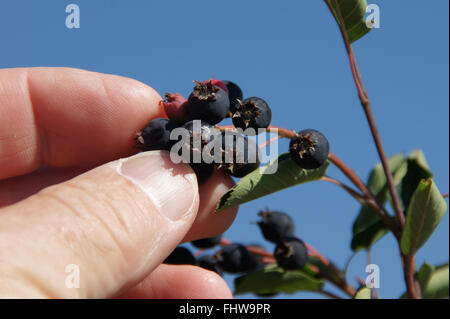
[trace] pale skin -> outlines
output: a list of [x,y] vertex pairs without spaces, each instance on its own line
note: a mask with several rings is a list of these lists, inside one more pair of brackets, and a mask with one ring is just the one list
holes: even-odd
[[[194,266],[176,266],[161,263],[178,243],[217,235],[225,231],[234,220],[238,208],[217,214],[213,213],[217,201],[233,184],[233,180],[218,170],[206,184],[194,188],[191,195],[181,195],[190,203],[179,220],[172,221],[162,216],[156,205],[137,187],[112,169],[114,163],[104,164],[137,153],[133,141],[134,134],[153,118],[164,117],[164,112],[158,104],[161,96],[149,86],[128,78],[66,68],[0,69],[0,298],[232,298],[229,287],[221,277],[214,273]],[[81,277],[80,289],[69,289],[64,285],[65,265],[79,264]],[[165,163],[170,169],[190,178],[195,178],[188,165]],[[166,161],[165,155],[158,154],[154,157]]]

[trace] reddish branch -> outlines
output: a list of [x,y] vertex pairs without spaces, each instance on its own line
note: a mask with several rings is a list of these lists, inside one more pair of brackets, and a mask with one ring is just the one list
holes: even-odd
[[[339,6],[336,0],[325,0],[325,2],[333,14],[335,14],[337,19],[339,28],[341,32],[349,58],[352,74],[362,106],[369,124],[370,129],[380,158],[387,181],[388,187],[390,193],[394,208],[401,232],[404,230],[405,218],[395,186],[389,166],[373,115],[370,102],[362,80],[360,74],[356,58],[347,32],[345,28],[344,20]],[[415,267],[414,256],[409,256],[407,257],[401,254],[404,263],[405,279],[407,287],[408,296],[411,298],[418,298],[414,282],[414,271]],[[336,10],[333,10],[330,1],[333,1]],[[398,241],[400,237],[396,236]]]

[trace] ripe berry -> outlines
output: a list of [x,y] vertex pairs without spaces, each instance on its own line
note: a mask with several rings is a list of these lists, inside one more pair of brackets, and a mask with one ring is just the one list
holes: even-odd
[[211,125],[204,121],[198,120],[193,120],[184,124],[181,128],[183,128],[182,135],[179,140],[184,139],[185,143],[181,146],[183,146],[182,152],[183,150],[183,160],[188,163],[204,163],[205,157],[206,156],[210,159],[208,162],[212,163],[211,151],[203,152],[206,145],[213,141],[215,137],[218,133],[218,130]]
[[265,239],[274,243],[278,243],[281,238],[287,236],[295,237],[295,227],[294,223],[292,219],[288,214],[282,212],[262,211],[257,214],[262,217],[262,220],[257,223]]
[[240,244],[229,244],[222,248],[216,255],[219,262],[219,266],[225,271],[231,273],[240,273],[249,271],[253,269],[257,264],[253,256],[246,247]]
[[221,146],[222,154],[221,163],[218,164],[218,167],[235,177],[243,177],[258,168],[260,164],[259,155],[259,150],[257,144],[252,140],[250,140],[245,136],[239,133],[227,131],[221,133]]
[[174,142],[170,140],[170,134],[172,130],[178,127],[177,123],[165,118],[158,118],[151,121],[142,131],[137,134],[137,141],[140,146],[144,151],[159,150],[167,150],[169,151]]
[[328,158],[329,150],[329,142],[323,134],[316,130],[310,129],[306,129],[295,134],[291,139],[289,147],[291,157],[302,169],[315,169],[321,167],[325,163]]
[[167,92],[164,97],[165,100],[161,100],[159,104],[163,106],[166,113],[169,118],[170,119],[180,124],[186,123],[189,119],[188,104],[188,100],[179,94],[177,93],[172,94]]
[[195,247],[201,249],[207,249],[215,247],[215,246],[220,244],[222,237],[222,235],[221,235],[214,237],[210,238],[206,238],[193,241],[190,243]]
[[177,246],[172,252],[166,259],[164,262],[166,264],[178,265],[185,264],[192,265],[196,265],[196,260],[192,253],[186,248],[185,247]]
[[268,105],[263,99],[255,97],[251,97],[242,101],[238,101],[239,105],[236,110],[233,114],[232,119],[233,123],[236,128],[240,128],[245,131],[246,129],[251,128],[256,131],[260,128],[266,128],[270,125],[272,114],[270,107]]
[[218,123],[224,119],[228,115],[229,109],[229,102],[227,92],[216,85],[214,85],[211,80],[204,84],[200,82],[196,82],[196,85],[188,100],[188,108],[191,118],[203,120],[213,125]]
[[239,105],[238,100],[243,100],[243,93],[241,89],[238,85],[231,81],[223,81],[228,90],[229,94],[230,108],[230,112],[233,113],[236,111]]
[[216,272],[217,273],[221,276],[223,272],[221,268],[219,267],[218,262],[215,256],[209,255],[205,255],[198,258],[197,263],[198,266],[205,269]]
[[206,182],[213,175],[214,169],[214,164],[200,163],[190,163],[190,165],[192,169],[196,175],[198,184],[202,184]]
[[278,265],[284,269],[289,270],[302,269],[306,264],[308,260],[307,250],[302,240],[298,239],[294,237],[283,237],[280,241],[275,248],[274,255]]

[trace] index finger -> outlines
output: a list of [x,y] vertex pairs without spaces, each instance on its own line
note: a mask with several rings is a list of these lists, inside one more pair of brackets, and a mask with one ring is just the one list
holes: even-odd
[[120,76],[104,74],[77,69],[63,68],[20,68],[0,70],[0,179],[21,175],[31,172],[44,165],[58,167],[95,165],[117,158],[130,155],[136,151],[132,142],[135,132],[141,129],[153,118],[165,116],[163,110],[157,103],[162,99],[155,90],[141,82]]

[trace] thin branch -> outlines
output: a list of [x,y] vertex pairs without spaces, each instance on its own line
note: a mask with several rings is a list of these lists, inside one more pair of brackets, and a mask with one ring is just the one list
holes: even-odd
[[392,232],[396,238],[401,238],[400,232],[396,225],[390,217],[382,205],[380,204],[372,193],[362,181],[355,172],[351,169],[341,160],[334,154],[330,152],[328,157],[331,162],[340,169],[367,198],[367,203],[377,215],[383,222]]
[[329,182],[336,185],[340,187],[350,194],[350,195],[358,200],[361,204],[365,204],[365,203],[367,200],[366,196],[358,192],[352,188],[337,180],[327,176],[325,176],[320,179],[323,181]]
[[[335,0],[325,0],[325,2],[333,14],[336,14],[339,28],[344,41],[350,62],[353,77],[363,109],[365,113],[379,155],[387,181],[389,191],[393,203],[394,209],[400,228],[400,235],[403,230],[405,223],[405,218],[395,186],[392,175],[379,134],[372,111],[370,101],[362,80],[360,74],[356,58],[345,27],[343,17],[339,6]],[[414,280],[414,268],[415,270],[414,256],[405,257],[401,253],[404,266],[404,272],[408,295],[412,298],[416,298],[417,296]],[[334,12],[329,1],[333,1],[336,7],[336,12]],[[401,236],[396,236],[398,241],[400,240]]]

